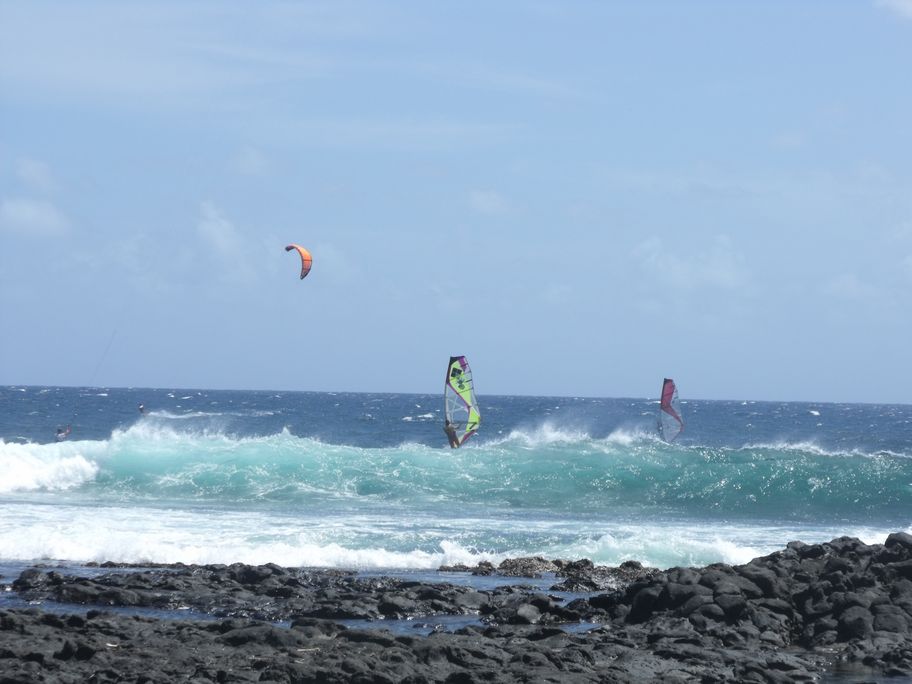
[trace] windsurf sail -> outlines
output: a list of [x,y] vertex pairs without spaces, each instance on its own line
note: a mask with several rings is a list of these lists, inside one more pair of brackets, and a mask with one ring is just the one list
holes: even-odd
[[477,400],[475,394],[471,370],[465,356],[454,356],[450,358],[447,370],[444,395],[446,420],[455,428],[459,446],[477,432],[481,418]]
[[663,382],[658,421],[658,430],[661,437],[668,442],[672,441],[684,430],[684,423],[681,416],[680,403],[676,386],[673,379],[665,378]]

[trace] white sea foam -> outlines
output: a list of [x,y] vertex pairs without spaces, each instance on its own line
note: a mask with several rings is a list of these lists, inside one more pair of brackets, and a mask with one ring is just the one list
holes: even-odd
[[[598,564],[617,565],[626,560],[637,560],[652,567],[699,566],[715,562],[739,564],[783,548],[788,541],[824,542],[847,533],[869,544],[882,542],[895,529],[818,527],[793,528],[705,523],[595,523],[555,526],[554,522],[527,521],[528,532],[544,544],[485,551],[485,543],[473,547],[464,540],[474,535],[493,541],[511,535],[511,522],[473,519],[438,521],[420,528],[398,528],[398,533],[390,535],[390,522],[380,517],[306,518],[220,510],[178,510],[154,508],[22,504],[0,508],[0,558],[11,560],[53,559],[80,562],[245,563],[361,569],[435,569],[441,565],[473,565],[485,559],[495,564],[507,557],[527,555],[569,559],[589,558]],[[574,530],[577,540],[560,543],[555,539]],[[591,535],[592,528],[605,531]]]
[[412,416],[404,416],[401,420],[406,422],[419,421],[426,421],[435,419],[436,417],[434,413],[425,413],[420,415]]
[[436,550],[397,550],[375,545],[361,547],[331,539],[347,528],[334,521],[300,532],[301,525],[291,520],[272,519],[259,515],[219,512],[213,513],[134,508],[85,508],[22,506],[13,511],[0,511],[0,558],[22,560],[51,559],[81,562],[168,563],[227,563],[238,562],[257,564],[272,562],[291,567],[330,567],[360,569],[435,569],[441,565],[474,564],[482,560],[498,563],[504,555],[477,552],[453,541],[440,540]]
[[619,428],[600,441],[604,444],[616,446],[630,446],[639,442],[651,442],[660,441],[655,433],[639,428]]
[[[712,523],[695,524],[665,523],[667,524],[620,525],[611,532],[580,543],[566,549],[566,557],[588,557],[598,564],[617,565],[627,560],[636,560],[653,567],[664,568],[675,566],[702,566],[717,562],[723,562],[734,565],[747,563],[754,558],[782,549],[789,541],[800,540],[806,543],[821,543],[846,534],[844,527],[821,527],[795,528],[737,525],[720,526]],[[849,534],[869,544],[882,543],[892,530],[871,528],[850,529]]]
[[495,445],[499,446],[514,443],[530,448],[552,445],[578,443],[590,440],[590,436],[585,431],[555,426],[552,422],[547,421],[537,426],[511,430],[506,437],[486,442],[487,445]]
[[153,419],[163,419],[176,421],[181,420],[188,420],[202,418],[220,417],[228,414],[221,412],[196,411],[181,413],[176,413],[165,410],[159,410],[157,411],[148,411],[145,415],[146,418]]
[[873,452],[865,451],[857,448],[848,450],[830,449],[823,448],[813,441],[804,440],[792,442],[787,441],[747,443],[740,450],[766,450],[778,452],[801,452],[823,457],[862,457],[869,458],[888,457],[907,458],[912,457],[912,453],[902,453],[884,449]]
[[76,487],[94,478],[99,470],[97,464],[84,455],[85,449],[91,449],[97,443],[85,442],[65,442],[49,444],[19,443],[5,443],[0,443],[0,472],[4,473],[0,481],[0,493],[7,493],[44,490],[64,490]]

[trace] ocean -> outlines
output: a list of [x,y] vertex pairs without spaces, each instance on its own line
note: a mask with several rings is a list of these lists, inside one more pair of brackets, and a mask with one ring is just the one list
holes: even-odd
[[[740,563],[782,548],[788,541],[822,542],[845,534],[879,544],[893,531],[912,531],[912,405],[893,405],[689,400],[681,389],[686,431],[671,445],[656,437],[657,398],[481,396],[482,430],[459,450],[449,449],[442,428],[442,395],[37,387],[0,387],[0,562],[243,563],[376,570],[433,570],[440,566],[533,555],[616,565],[630,558],[658,568],[719,562]],[[72,424],[66,441],[54,441],[55,428]]]

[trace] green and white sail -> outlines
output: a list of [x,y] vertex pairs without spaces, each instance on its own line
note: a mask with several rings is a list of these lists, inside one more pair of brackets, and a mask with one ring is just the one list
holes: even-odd
[[454,356],[450,358],[447,370],[444,396],[445,402],[445,417],[455,427],[460,445],[477,432],[481,419],[478,403],[475,394],[471,370],[465,356]]

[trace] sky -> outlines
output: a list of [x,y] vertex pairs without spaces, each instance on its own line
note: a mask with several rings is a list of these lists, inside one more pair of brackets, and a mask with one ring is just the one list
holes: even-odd
[[[682,398],[909,403],[912,270],[912,0],[465,2],[24,2],[0,0],[0,384],[437,393],[450,355],[468,356],[479,394],[656,397],[664,376],[675,377]],[[289,243],[301,244],[313,254],[313,270],[303,281]]]

